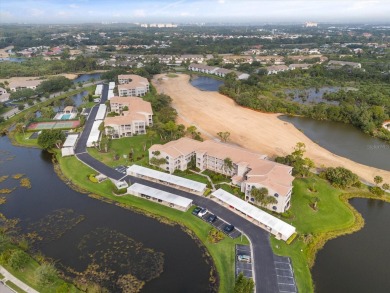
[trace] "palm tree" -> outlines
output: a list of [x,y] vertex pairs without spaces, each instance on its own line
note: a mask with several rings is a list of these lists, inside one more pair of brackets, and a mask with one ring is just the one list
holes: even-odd
[[232,160],[228,157],[226,157],[223,162],[223,166],[222,167],[224,171],[226,176],[227,176],[227,175],[233,168],[234,167],[233,164]]
[[252,188],[251,191],[251,195],[255,200],[257,202],[261,204],[264,204],[266,201],[267,196],[268,198],[268,189],[263,187],[261,188]]

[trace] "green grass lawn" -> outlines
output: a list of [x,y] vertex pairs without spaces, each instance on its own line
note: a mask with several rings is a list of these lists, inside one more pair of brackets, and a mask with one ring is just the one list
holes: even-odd
[[[88,153],[95,158],[107,165],[113,167],[121,165],[129,165],[136,164],[143,165],[147,164],[148,160],[148,150],[151,145],[161,143],[160,138],[155,138],[151,141],[146,135],[137,135],[139,136],[128,137],[117,139],[113,139],[107,153],[101,152],[96,148],[88,148]],[[134,161],[132,162],[129,161],[128,156],[133,148],[134,153],[133,155]],[[114,161],[115,155],[119,155],[119,159]],[[128,157],[126,159],[124,155]]]
[[4,277],[0,272],[0,280],[4,279]]
[[32,132],[18,133],[13,132],[12,136],[12,140],[15,142],[19,145],[21,145],[31,147],[39,147],[37,141],[37,139],[29,139],[29,137],[33,134]]
[[23,290],[15,284],[14,283],[10,281],[6,281],[6,285],[11,288],[16,292],[21,293],[25,293],[25,291]]
[[87,179],[87,175],[95,172],[73,157],[68,157],[64,158],[58,158],[60,163],[61,169],[63,173],[66,177],[70,178],[73,183],[92,193],[103,197],[108,200],[116,202],[125,207],[133,208],[147,213],[165,218],[185,226],[195,233],[195,234],[207,248],[215,263],[220,279],[220,285],[219,292],[224,293],[233,291],[234,283],[234,254],[235,244],[249,244],[248,240],[244,236],[241,243],[241,239],[231,239],[227,237],[217,244],[212,244],[207,241],[207,236],[211,226],[191,214],[191,208],[188,212],[183,212],[140,198],[128,195],[118,197],[113,195],[111,189],[111,184],[107,181],[100,183],[93,183]]
[[[327,182],[314,175],[310,178],[302,179],[295,179],[293,185],[292,205],[290,210],[291,218],[281,218],[285,221],[295,226],[300,236],[290,245],[271,237],[271,241],[275,254],[289,256],[292,261],[298,289],[299,292],[313,292],[314,290],[309,267],[314,259],[314,253],[313,246],[316,240],[320,240],[324,233],[348,229],[355,224],[355,217],[353,211],[339,198],[343,191],[333,187]],[[319,197],[316,211],[310,205],[313,197]],[[308,188],[313,186],[318,192],[311,192]],[[311,234],[313,238],[311,236],[304,238],[301,234]]]

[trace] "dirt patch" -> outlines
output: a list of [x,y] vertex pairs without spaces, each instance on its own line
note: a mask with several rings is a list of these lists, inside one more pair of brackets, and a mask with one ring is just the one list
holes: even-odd
[[270,156],[290,154],[297,142],[304,142],[307,149],[307,155],[319,166],[325,165],[333,167],[342,166],[351,170],[364,180],[372,183],[376,175],[382,176],[385,182],[390,182],[390,172],[360,164],[343,157],[338,156],[317,145],[291,124],[278,119],[279,114],[262,113],[239,106],[231,99],[217,92],[210,92],[198,90],[189,83],[189,75],[181,74],[172,80],[164,75],[156,75],[152,82],[159,93],[165,93],[173,98],[172,104],[179,114],[180,123],[197,126],[204,136],[216,138],[216,132],[227,131],[231,133],[230,140],[231,142],[247,148]]

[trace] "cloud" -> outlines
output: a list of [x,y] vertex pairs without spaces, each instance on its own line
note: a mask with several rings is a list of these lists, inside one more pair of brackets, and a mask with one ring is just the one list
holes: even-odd
[[36,8],[32,8],[30,11],[30,15],[35,17],[40,16],[44,14],[44,10],[41,10]]
[[0,11],[0,19],[5,19],[14,17],[13,16],[13,14],[8,11]]
[[218,3],[221,4],[225,4],[225,0],[218,0]]
[[70,4],[69,7],[73,9],[75,9],[79,8],[79,6],[75,4]]
[[134,16],[137,17],[146,17],[146,13],[145,10],[141,9],[136,9],[133,13]]

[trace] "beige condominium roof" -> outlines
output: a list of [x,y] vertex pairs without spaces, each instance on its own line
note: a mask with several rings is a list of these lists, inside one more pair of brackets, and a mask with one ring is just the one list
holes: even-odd
[[131,113],[136,112],[144,112],[149,114],[153,114],[152,108],[150,102],[145,101],[141,98],[137,97],[121,97],[115,96],[110,99],[110,103],[111,105],[115,103],[121,104],[128,107]]
[[148,80],[145,78],[137,75],[133,75],[129,74],[131,75],[120,75],[118,76],[118,80],[124,79],[128,79],[130,80],[128,84],[122,84],[118,85],[118,89],[120,87],[124,87],[125,85],[130,88],[135,87],[145,86],[149,84]]
[[234,164],[247,167],[250,171],[246,174],[248,178],[247,183],[257,183],[268,187],[283,195],[287,193],[291,188],[294,177],[290,173],[292,169],[291,167],[267,160],[265,160],[266,156],[240,147],[218,142],[212,140],[208,140],[201,142],[188,138],[181,138],[178,140],[172,141],[164,145],[153,145],[149,150],[164,152],[174,159],[184,155],[185,156],[195,151],[198,155],[203,154],[223,160],[228,157],[232,160]]

